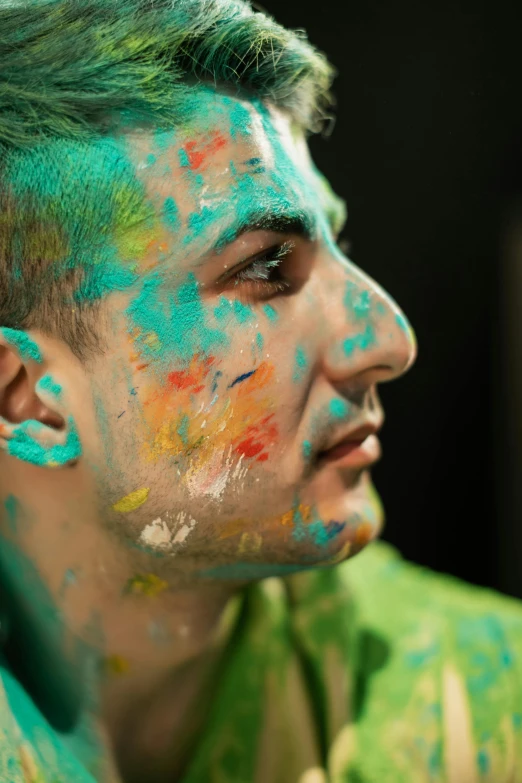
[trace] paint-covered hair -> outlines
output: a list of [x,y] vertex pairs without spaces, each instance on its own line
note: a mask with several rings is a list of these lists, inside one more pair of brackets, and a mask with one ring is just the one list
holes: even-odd
[[[87,295],[96,289],[96,271],[101,267],[92,260],[110,232],[111,239],[147,218],[138,183],[111,142],[111,130],[130,118],[140,118],[158,127],[176,127],[178,110],[196,81],[231,87],[287,110],[304,129],[317,132],[328,112],[333,71],[326,59],[309,44],[302,32],[286,30],[265,14],[254,11],[244,0],[11,0],[0,6],[0,325],[17,329],[34,327],[64,340],[81,360],[101,349],[94,325],[99,297]],[[111,172],[111,187],[100,185],[102,170]],[[124,287],[114,264],[114,288]],[[92,172],[93,160],[101,173]],[[110,264],[106,247],[103,261]],[[86,295],[76,295],[81,286]]]

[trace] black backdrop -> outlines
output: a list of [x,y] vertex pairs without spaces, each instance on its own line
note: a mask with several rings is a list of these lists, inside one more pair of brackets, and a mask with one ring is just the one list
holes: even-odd
[[335,86],[338,103],[336,128],[330,139],[311,140],[313,156],[338,193],[347,199],[349,211],[347,231],[353,260],[382,284],[402,306],[417,332],[420,352],[416,366],[404,379],[381,388],[388,419],[383,432],[384,459],[375,471],[375,480],[388,511],[384,536],[412,560],[522,597],[522,525],[510,511],[505,484],[505,431],[510,421],[503,408],[502,372],[499,366],[503,339],[499,287],[499,246],[504,216],[513,190],[519,189],[522,134],[522,100],[520,36],[522,16],[515,3],[447,0],[367,0],[345,3],[340,0],[263,0],[262,6],[286,26],[304,28],[315,45],[326,52],[339,71]]

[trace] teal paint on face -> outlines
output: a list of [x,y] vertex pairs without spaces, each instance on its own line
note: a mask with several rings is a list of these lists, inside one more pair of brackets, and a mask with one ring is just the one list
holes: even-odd
[[15,534],[17,531],[17,527],[20,505],[19,500],[13,495],[9,495],[4,502],[4,507],[7,515],[7,519],[9,527],[11,533]]
[[314,511],[313,514],[313,519],[306,524],[304,520],[297,501],[296,500],[293,510],[293,526],[292,537],[298,541],[303,541],[310,539],[316,546],[323,547],[327,546],[334,536],[338,534],[343,526],[337,528],[332,532],[324,523]]
[[386,309],[384,305],[381,301],[378,301],[375,308],[378,315],[382,316],[386,315]]
[[329,407],[330,414],[335,418],[343,418],[349,415],[350,409],[350,405],[344,400],[335,399],[330,402]]
[[234,316],[239,324],[243,324],[247,323],[255,318],[255,313],[251,307],[242,303],[238,300],[230,300],[225,297],[221,297],[220,302],[214,309],[214,314],[217,320],[222,321],[228,321]]
[[255,157],[245,161],[245,165],[249,167],[252,174],[260,174],[265,172],[266,168],[263,163],[262,158]]
[[40,363],[44,360],[37,344],[25,331],[11,329],[7,327],[0,328],[0,333],[9,344],[17,348],[20,355],[21,359],[25,361],[30,360]]
[[79,458],[82,453],[82,449],[77,429],[73,417],[69,416],[67,421],[69,429],[66,443],[53,446],[45,449],[34,437],[43,427],[41,423],[34,420],[28,420],[13,429],[13,437],[8,443],[8,453],[24,462],[39,466],[54,464],[62,466]]
[[158,128],[154,133],[154,144],[156,147],[159,154],[163,153],[171,148],[175,141],[176,136],[176,132],[173,130],[168,130],[168,131]]
[[[175,360],[189,364],[195,354],[210,355],[214,350],[226,348],[229,344],[229,337],[220,330],[209,326],[207,322],[207,313],[202,303],[196,278],[191,272],[175,293],[164,293],[163,278],[155,272],[143,279],[141,291],[125,311],[132,325],[139,328],[140,334],[135,341],[143,355],[159,360],[167,366]],[[147,338],[151,335],[157,336],[157,345]]]
[[188,437],[189,428],[190,422],[189,416],[185,413],[181,418],[181,420],[178,426],[177,430],[180,437],[184,446],[187,446],[189,442]]
[[312,451],[312,445],[310,441],[306,440],[304,440],[302,446],[302,452],[304,460],[307,461],[310,459]]
[[402,314],[398,313],[397,313],[395,317],[396,322],[399,327],[400,327],[402,331],[409,335],[411,330],[411,328],[408,323],[406,319]]
[[204,205],[201,210],[197,212],[193,212],[189,214],[187,219],[188,231],[183,240],[183,245],[188,245],[196,240],[210,237],[212,228],[216,226],[226,211],[227,207],[223,204],[222,206],[212,209]]
[[359,320],[369,316],[371,308],[371,296],[369,290],[362,290],[349,280],[346,284],[346,288],[344,300],[344,305],[351,319]]
[[180,166],[184,168],[189,168],[190,166],[190,161],[187,152],[182,148],[181,147],[178,151],[178,155]]
[[[19,237],[19,265],[30,251],[46,259],[49,269],[48,281],[59,280],[70,275],[71,270],[83,267],[85,280],[71,301],[95,300],[114,288],[121,290],[131,282],[127,277],[121,277],[114,267],[137,260],[150,240],[149,229],[154,229],[157,221],[152,204],[148,201],[144,186],[137,177],[135,166],[127,156],[125,140],[108,137],[87,142],[67,139],[54,139],[42,147],[23,151],[4,172],[17,209],[23,212],[29,209],[34,228]],[[113,267],[103,272],[106,264]]]
[[268,319],[272,322],[276,322],[277,321],[279,316],[277,312],[272,305],[268,304],[264,305],[263,310]]
[[296,350],[295,357],[295,364],[293,378],[294,383],[301,381],[305,374],[308,366],[308,361],[304,349],[299,345]]
[[146,161],[147,165],[151,165],[155,164],[157,159],[155,155],[151,153],[147,155]]
[[132,286],[138,279],[138,275],[129,269],[119,264],[112,264],[108,263],[92,269],[90,274],[80,284],[73,295],[73,299],[76,303],[91,302],[97,301],[102,299],[109,294],[118,291],[122,291]]
[[54,397],[59,398],[61,397],[63,390],[62,386],[59,384],[54,382],[51,375],[47,374],[40,379],[37,385],[37,392],[39,389],[53,395]]
[[181,223],[179,214],[179,210],[175,201],[172,197],[168,196],[165,200],[163,206],[163,219],[165,224],[169,230],[176,232],[179,230]]
[[346,356],[350,357],[354,354],[356,350],[366,350],[377,343],[376,336],[374,327],[370,324],[368,324],[363,332],[345,340],[343,344],[343,350]]
[[234,310],[234,314],[239,324],[243,324],[247,323],[251,321],[255,318],[255,314],[252,308],[248,305],[244,304],[238,300],[234,300],[233,308]]
[[262,351],[264,346],[264,340],[263,336],[259,331],[256,336],[256,343],[259,350]]
[[314,543],[318,546],[324,547],[331,541],[332,537],[331,533],[326,527],[322,520],[318,520],[308,525],[308,533]]
[[246,106],[230,99],[226,96],[223,100],[224,105],[229,108],[230,132],[231,137],[235,142],[240,137],[250,136],[252,133],[252,121],[251,110]]
[[67,569],[64,574],[61,585],[60,590],[61,595],[66,591],[68,587],[76,585],[78,581],[75,573],[73,569]]

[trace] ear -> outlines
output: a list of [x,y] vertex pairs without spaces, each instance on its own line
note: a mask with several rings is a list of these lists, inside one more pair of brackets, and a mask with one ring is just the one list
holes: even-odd
[[64,401],[62,388],[52,375],[45,372],[46,361],[38,342],[25,331],[0,327],[0,450],[22,461],[45,467],[61,467],[76,461],[82,452],[76,427]]

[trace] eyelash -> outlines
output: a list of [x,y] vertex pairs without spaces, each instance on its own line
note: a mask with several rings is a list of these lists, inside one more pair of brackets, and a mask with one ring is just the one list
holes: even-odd
[[[236,286],[242,284],[250,284],[256,286],[259,292],[263,294],[273,294],[290,289],[290,282],[280,276],[280,267],[282,263],[290,254],[295,247],[295,243],[289,241],[277,246],[271,247],[261,255],[256,257],[243,267],[230,278]],[[278,273],[278,278],[270,279],[271,273]]]

